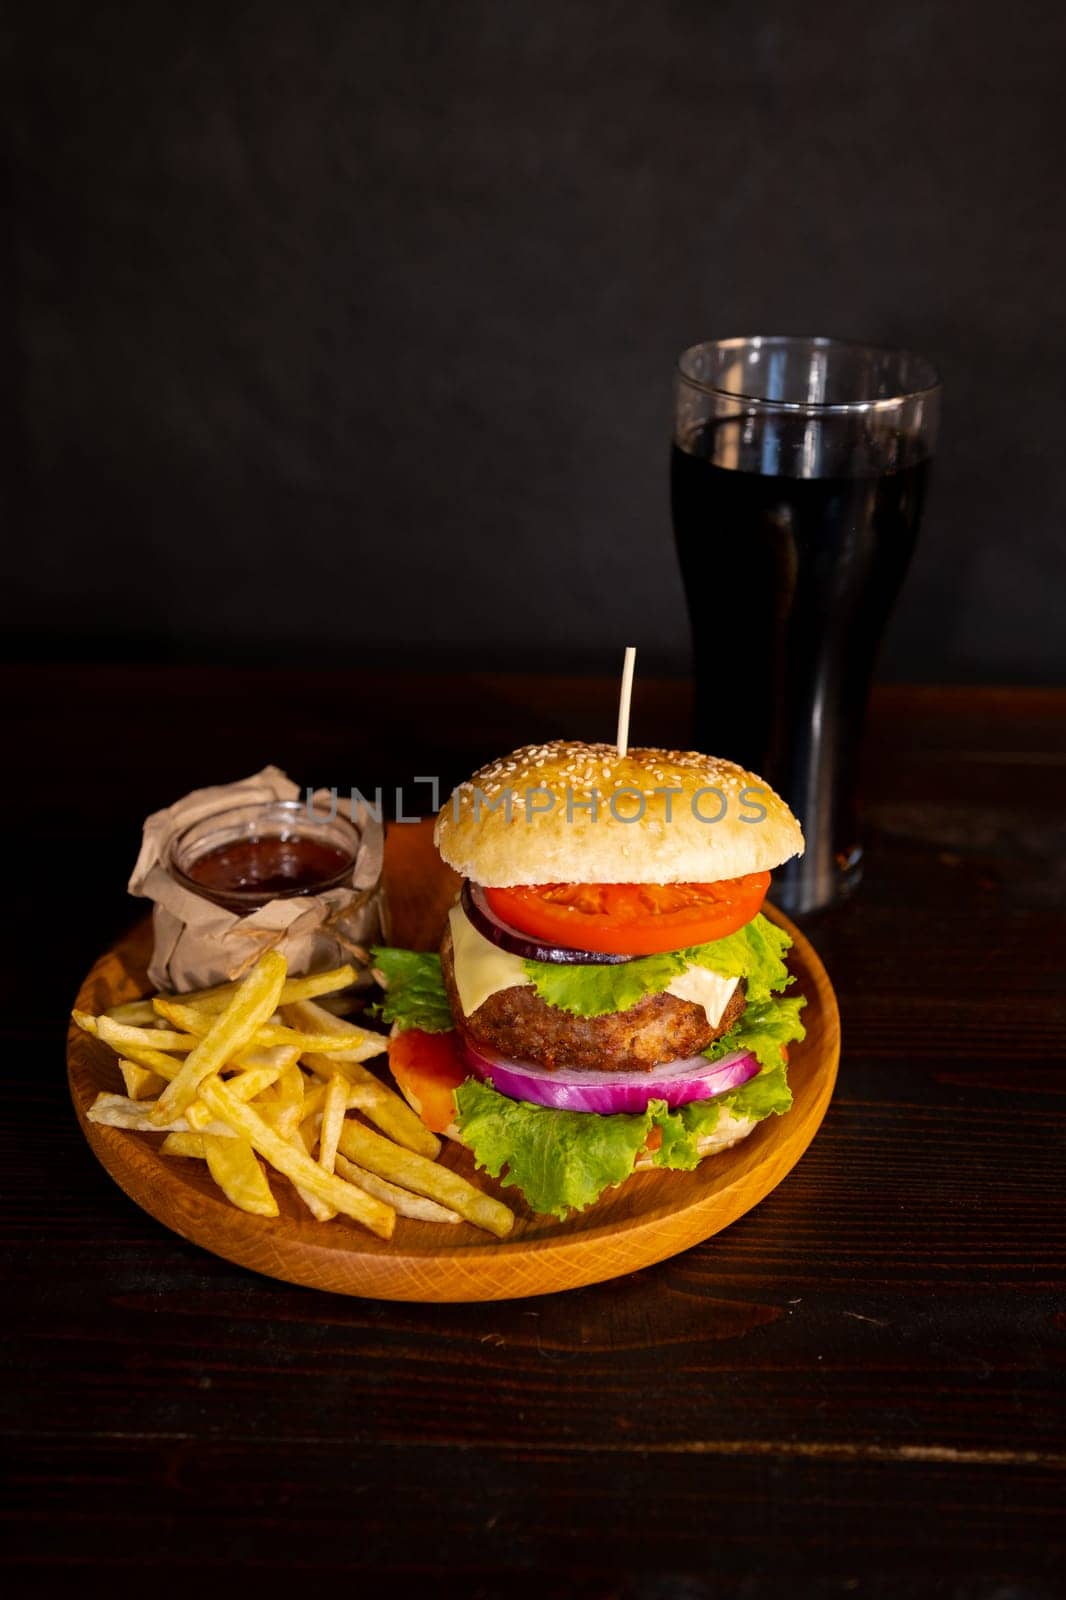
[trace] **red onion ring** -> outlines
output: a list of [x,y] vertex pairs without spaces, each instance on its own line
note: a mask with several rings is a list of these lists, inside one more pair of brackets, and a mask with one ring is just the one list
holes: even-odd
[[465,1063],[478,1079],[491,1081],[497,1091],[509,1098],[557,1109],[599,1114],[644,1113],[650,1100],[664,1100],[671,1109],[698,1100],[707,1100],[741,1086],[760,1071],[757,1059],[749,1052],[737,1052],[715,1063],[701,1056],[662,1063],[645,1072],[606,1072],[560,1068],[553,1070],[501,1057],[477,1047],[461,1029],[457,1037]]

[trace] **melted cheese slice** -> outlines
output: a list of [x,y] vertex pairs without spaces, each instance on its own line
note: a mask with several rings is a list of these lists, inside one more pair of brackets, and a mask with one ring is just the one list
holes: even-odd
[[672,980],[666,992],[679,999],[689,1001],[703,1007],[707,1015],[709,1025],[717,1026],[739,981],[737,978],[727,978],[701,966],[690,965],[684,972]]
[[455,984],[464,1015],[469,1016],[494,994],[510,987],[529,986],[532,981],[525,972],[521,958],[494,945],[474,928],[457,903],[450,909],[449,918],[453,944]]
[[[454,955],[455,984],[464,1015],[469,1016],[494,994],[508,988],[529,986],[532,981],[524,970],[522,958],[495,946],[472,925],[457,903],[449,913]],[[704,1007],[709,1026],[717,1026],[738,983],[737,978],[727,978],[701,967],[689,966],[670,983],[665,992]]]

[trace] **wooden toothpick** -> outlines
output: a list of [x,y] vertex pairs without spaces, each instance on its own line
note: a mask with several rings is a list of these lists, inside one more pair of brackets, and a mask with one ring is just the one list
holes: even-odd
[[630,711],[636,652],[636,647],[626,647],[624,655],[620,695],[617,734],[617,753],[620,759],[625,757],[628,751]]

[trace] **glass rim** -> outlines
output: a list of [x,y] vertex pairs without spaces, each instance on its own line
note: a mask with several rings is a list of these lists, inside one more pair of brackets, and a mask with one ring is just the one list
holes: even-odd
[[[943,388],[940,373],[929,359],[906,347],[885,346],[829,336],[775,335],[754,335],[702,340],[682,351],[676,362],[676,372],[681,382],[702,393],[739,401],[768,410],[797,414],[858,413],[889,409],[902,403],[938,393]],[[859,351],[876,356],[907,357],[922,365],[931,378],[930,382],[871,400],[839,401],[832,402],[775,400],[763,395],[753,394],[695,377],[685,369],[685,360],[695,352],[712,348],[727,350],[761,346],[804,346],[808,348]]]
[[285,839],[311,835],[315,829],[331,830],[344,838],[349,857],[344,866],[311,888],[277,890],[270,893],[269,900],[305,897],[341,885],[350,877],[358,857],[360,837],[355,825],[339,812],[327,818],[310,813],[304,801],[296,799],[259,800],[231,802],[189,823],[174,833],[167,842],[163,864],[172,877],[184,889],[217,904],[240,905],[256,908],[265,903],[262,889],[254,887],[209,891],[190,876],[178,859],[181,848],[198,829],[205,829],[204,847],[187,862],[188,867],[214,847],[210,842],[212,832],[227,832],[227,818],[232,829],[240,828],[236,820],[241,814],[273,812],[276,825],[245,829],[245,837]]

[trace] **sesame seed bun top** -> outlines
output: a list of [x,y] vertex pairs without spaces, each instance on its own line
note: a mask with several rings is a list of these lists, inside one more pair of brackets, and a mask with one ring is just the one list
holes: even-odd
[[558,741],[523,748],[482,768],[455,790],[438,815],[434,838],[443,859],[464,876],[491,888],[557,882],[709,882],[775,867],[805,849],[800,826],[786,805],[760,777],[733,763],[693,752],[635,748],[620,758],[614,745]]

